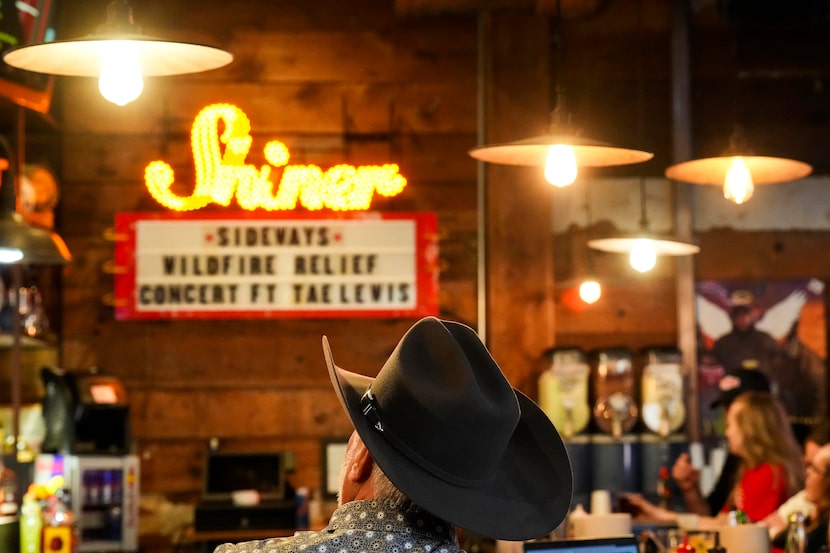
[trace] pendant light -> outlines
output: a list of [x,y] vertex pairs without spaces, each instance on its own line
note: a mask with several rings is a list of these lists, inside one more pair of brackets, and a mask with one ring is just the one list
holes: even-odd
[[138,98],[143,90],[143,78],[149,76],[168,76],[200,72],[219,68],[231,62],[233,58],[232,54],[211,46],[184,42],[170,41],[144,35],[134,23],[132,10],[127,0],[114,0],[107,6],[107,22],[100,26],[95,34],[75,39],[27,45],[11,49],[3,54],[3,61],[10,66],[29,71],[48,74],[70,76],[94,76],[99,78],[99,90],[107,100],[122,106]]
[[45,228],[36,227],[26,223],[16,208],[16,167],[10,162],[12,149],[7,139],[0,137],[0,146],[5,152],[5,157],[0,157],[0,264],[58,265],[67,263],[72,258],[69,250],[62,238],[57,234]]
[[[632,164],[648,161],[654,154],[650,152],[616,146],[605,142],[582,136],[581,129],[572,126],[570,113],[566,110],[563,86],[556,84],[556,103],[551,115],[551,120],[547,134],[532,137],[509,142],[478,146],[469,150],[469,155],[480,161],[498,164],[518,166],[535,166],[544,167],[544,177],[552,186],[563,187],[572,184],[583,167],[605,167]],[[555,31],[557,79],[561,73],[561,13],[560,0],[556,1]]]
[[[716,156],[689,160],[672,165],[665,170],[665,176],[673,180],[693,184],[723,186],[723,197],[737,204],[742,204],[751,198],[757,185],[773,184],[796,180],[808,176],[812,171],[812,167],[807,163],[782,157],[755,154],[750,148],[743,128],[739,125],[735,125],[726,150],[723,154]],[[740,50],[739,46],[740,30],[737,24],[734,28],[734,71],[737,76],[740,72]],[[741,80],[736,77],[732,103],[734,112],[738,111],[737,101],[746,94],[740,91]]]
[[[639,177],[640,211],[639,232],[630,235],[589,240],[588,244],[591,248],[607,252],[628,254],[631,267],[642,273],[647,272],[654,268],[659,256],[679,256],[690,255],[698,253],[700,248],[695,244],[684,242],[672,236],[658,235],[650,232],[648,228],[646,182],[644,176]],[[640,41],[638,45],[638,100],[637,104],[640,136],[644,134],[645,125],[644,54],[644,42]],[[640,20],[640,26],[644,28],[643,10],[641,4],[638,11]]]
[[750,199],[754,192],[755,185],[773,184],[796,180],[808,176],[812,171],[812,167],[807,163],[786,158],[754,155],[748,147],[743,131],[737,126],[731,137],[728,150],[721,156],[697,159],[679,163],[665,169],[665,176],[670,179],[693,184],[723,186],[723,197],[737,204],[741,204]]
[[581,167],[607,167],[645,162],[653,157],[653,153],[639,150],[624,148],[581,136],[581,130],[570,125],[570,114],[566,112],[563,90],[558,85],[556,106],[551,115],[551,123],[547,134],[505,143],[480,146],[470,150],[469,155],[478,160],[497,164],[521,166],[539,166],[544,167],[545,180],[556,187],[562,187],[572,184],[577,178]]
[[636,270],[640,272],[647,272],[655,267],[658,256],[675,256],[692,255],[698,253],[700,249],[698,245],[682,241],[670,236],[656,234],[649,232],[646,211],[645,179],[640,177],[640,232],[630,235],[588,240],[588,247],[598,250],[613,253],[624,253],[629,255],[629,264]]

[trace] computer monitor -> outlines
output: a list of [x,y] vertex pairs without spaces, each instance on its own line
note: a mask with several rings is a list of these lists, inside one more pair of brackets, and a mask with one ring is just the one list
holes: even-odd
[[637,539],[632,535],[618,537],[577,539],[538,541],[524,542],[523,549],[524,553],[639,553]]
[[285,475],[287,462],[286,453],[278,451],[260,452],[207,451],[205,462],[203,492],[204,500],[230,500],[232,492],[240,490],[257,490],[262,500],[281,500],[285,493]]

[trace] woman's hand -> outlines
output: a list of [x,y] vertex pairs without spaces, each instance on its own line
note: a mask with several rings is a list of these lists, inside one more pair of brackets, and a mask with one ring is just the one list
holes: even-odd
[[691,463],[689,455],[683,452],[676,460],[672,468],[672,476],[680,489],[684,491],[697,490],[699,485],[700,477],[700,473]]
[[627,493],[623,494],[633,508],[632,511],[640,513],[634,518],[665,522],[677,523],[677,514],[673,511],[660,507],[650,502],[641,495],[633,493]]

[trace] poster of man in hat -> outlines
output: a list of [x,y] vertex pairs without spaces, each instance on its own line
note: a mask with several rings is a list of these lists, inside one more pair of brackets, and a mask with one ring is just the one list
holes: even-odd
[[723,377],[741,369],[759,370],[767,376],[772,390],[782,402],[794,421],[808,424],[811,419],[821,416],[826,411],[826,350],[825,283],[818,279],[778,281],[699,281],[696,286],[696,302],[698,341],[698,370],[703,437],[716,436],[721,413],[710,405],[719,392],[718,385]]

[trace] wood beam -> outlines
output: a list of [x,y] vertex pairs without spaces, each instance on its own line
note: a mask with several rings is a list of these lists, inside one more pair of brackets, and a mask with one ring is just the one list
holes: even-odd
[[[553,188],[543,179],[541,168],[520,168],[488,164],[486,168],[485,204],[486,262],[487,342],[494,356],[514,386],[534,397],[542,353],[554,344],[553,234],[550,224]],[[492,14],[490,30],[491,71],[486,84],[485,137],[486,142],[499,142],[544,133],[548,121],[550,85],[546,70],[549,62],[549,27],[545,18],[516,12]]]
[[506,9],[515,10],[532,10],[539,14],[556,15],[557,7],[561,7],[563,17],[582,17],[597,13],[606,0],[395,0],[395,12],[402,16],[453,13],[467,13],[490,10]]

